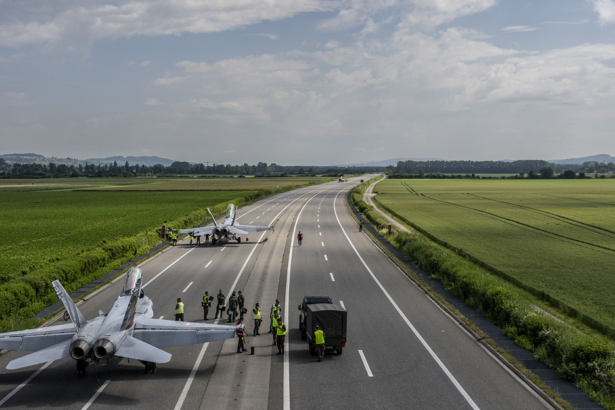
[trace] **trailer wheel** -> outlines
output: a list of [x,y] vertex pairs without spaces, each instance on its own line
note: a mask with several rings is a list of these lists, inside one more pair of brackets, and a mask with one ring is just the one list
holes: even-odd
[[337,355],[342,355],[343,349],[344,348],[340,347],[336,349]]

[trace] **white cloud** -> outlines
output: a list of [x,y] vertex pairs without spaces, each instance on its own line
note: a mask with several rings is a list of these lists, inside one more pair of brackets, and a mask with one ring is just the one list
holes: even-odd
[[160,105],[163,104],[156,99],[154,98],[148,98],[144,103],[144,105],[148,105],[152,106],[156,105]]
[[155,85],[171,85],[180,83],[186,80],[187,77],[183,77],[179,76],[177,77],[173,77],[159,78],[154,81]]
[[127,64],[127,66],[132,66],[136,64],[136,62],[134,61],[129,61]]
[[580,25],[589,23],[591,21],[588,19],[581,19],[583,20],[575,21],[546,21],[541,24],[567,25]]
[[444,23],[452,21],[460,17],[477,13],[488,9],[492,7],[496,4],[496,0],[406,0],[401,3],[407,13],[402,22],[400,27],[405,27],[416,26],[426,28],[432,28]]
[[537,30],[537,28],[521,25],[517,25],[515,26],[510,26],[502,28],[501,31],[508,32],[528,32]]
[[233,0],[198,2],[190,0],[131,0],[104,4],[74,0],[51,2],[44,0],[35,0],[27,2],[14,0],[2,2],[2,14],[0,18],[0,46],[17,47],[30,44],[45,43],[47,51],[59,51],[87,49],[93,41],[106,38],[130,37],[142,35],[148,36],[191,33],[221,32],[267,21],[275,21],[294,16],[299,13],[331,10],[335,3],[323,0],[272,0],[265,2],[254,0]]
[[269,38],[271,40],[275,40],[279,37],[278,36],[273,34],[260,33],[258,34],[248,34],[251,36],[261,36]]
[[152,63],[150,62],[152,61],[142,61],[139,65],[141,66],[139,67],[144,67]]
[[601,24],[615,23],[615,0],[590,0],[593,4],[593,8],[599,15],[599,20]]

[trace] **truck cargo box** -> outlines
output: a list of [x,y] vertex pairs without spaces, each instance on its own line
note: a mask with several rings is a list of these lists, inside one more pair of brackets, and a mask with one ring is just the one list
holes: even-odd
[[307,326],[308,341],[311,351],[314,338],[314,333],[315,327],[317,324],[324,333],[326,347],[336,349],[339,355],[346,343],[347,321],[347,311],[338,304],[311,304],[307,306]]

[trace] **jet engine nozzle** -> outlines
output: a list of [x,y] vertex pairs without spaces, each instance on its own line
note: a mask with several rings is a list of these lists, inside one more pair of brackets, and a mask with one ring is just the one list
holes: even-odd
[[88,356],[91,350],[91,344],[84,340],[77,340],[71,345],[70,352],[71,357],[75,360],[82,360]]
[[229,229],[227,228],[223,228],[221,232],[222,236],[227,236],[229,232]]
[[116,346],[111,340],[107,339],[100,339],[93,345],[93,353],[94,357],[98,360],[108,359],[112,358],[116,350]]

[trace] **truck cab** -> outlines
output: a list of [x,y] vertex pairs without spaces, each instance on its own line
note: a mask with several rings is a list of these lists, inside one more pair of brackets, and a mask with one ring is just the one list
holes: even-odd
[[306,330],[306,326],[307,306],[311,304],[333,304],[332,298],[325,296],[305,296],[302,304],[298,308],[300,312],[299,321],[299,328],[301,332],[301,336],[302,340],[306,340],[307,336]]

